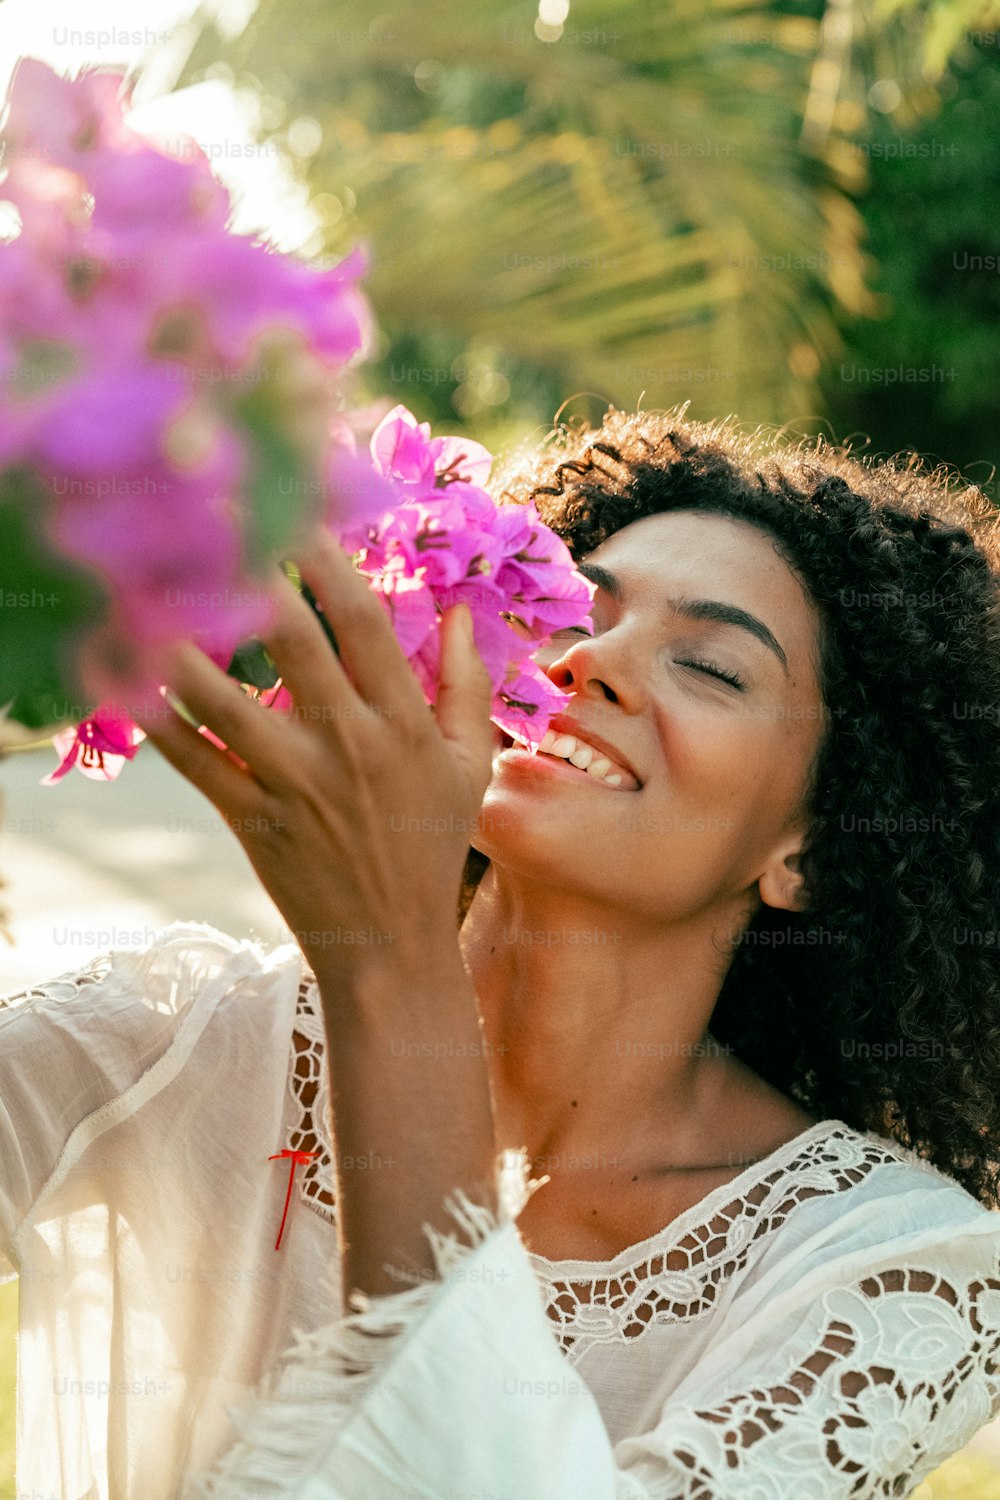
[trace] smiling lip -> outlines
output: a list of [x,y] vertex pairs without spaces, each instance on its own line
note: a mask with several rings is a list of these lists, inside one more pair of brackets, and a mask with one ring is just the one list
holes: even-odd
[[573,765],[569,760],[559,757],[546,754],[533,754],[525,747],[515,742],[501,750],[497,758],[508,762],[512,760],[517,764],[529,763],[533,769],[543,773],[550,772],[557,775],[571,775],[612,791],[634,794],[640,788],[614,786],[596,777],[589,775],[586,770]]
[[550,721],[548,726],[553,732],[571,734],[591,745],[631,774],[642,788],[643,780],[638,774],[635,768],[611,742],[590,731],[587,726],[567,715],[555,715]]

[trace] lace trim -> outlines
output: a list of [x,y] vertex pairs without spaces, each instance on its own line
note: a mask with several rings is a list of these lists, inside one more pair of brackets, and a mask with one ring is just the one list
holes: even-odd
[[[670,1460],[684,1500],[714,1500],[732,1490],[764,1500],[822,1493],[838,1500],[904,1496],[1000,1411],[1000,1261],[962,1286],[920,1263],[919,1251],[907,1266],[866,1275],[852,1285],[831,1288],[818,1299],[818,1329],[804,1352],[790,1353],[774,1379],[699,1409],[679,1409],[673,1419]],[[717,1304],[726,1286],[803,1202],[818,1195],[846,1192],[880,1165],[906,1161],[950,1182],[947,1176],[894,1142],[834,1122],[761,1163],[762,1173],[719,1188],[665,1229],[603,1265],[552,1263],[530,1256],[563,1352],[575,1362],[592,1343],[625,1343],[659,1324],[706,1317]],[[345,1417],[415,1318],[436,1296],[436,1283],[422,1278],[412,1289],[383,1299],[362,1299],[347,1318],[308,1338],[265,1398],[274,1442],[249,1454],[281,1492],[288,1479],[288,1455],[306,1453],[324,1419]],[[288,1145],[320,1154],[295,1178],[309,1209],[334,1222],[335,1202],[329,1087],[323,1052],[325,1035],[316,980],[304,969],[299,986],[288,1073],[294,1120]],[[429,1229],[438,1278],[447,1277],[497,1229],[497,1219],[456,1193],[451,1212],[471,1245]],[[0,999],[0,1014],[32,1001],[66,1003],[107,977],[114,955],[103,953],[83,968]],[[501,1196],[500,1223],[517,1218],[522,1194],[532,1188],[522,1154],[509,1199]],[[295,1383],[308,1367],[320,1385]],[[238,1484],[234,1490],[208,1489],[211,1495],[250,1493]]]
[[586,1273],[562,1279],[535,1265],[542,1277],[548,1315],[557,1326],[560,1347],[575,1362],[595,1343],[618,1343],[641,1337],[657,1324],[699,1320],[713,1312],[725,1287],[781,1228],[798,1205],[814,1197],[847,1191],[877,1166],[897,1160],[890,1149],[843,1127],[836,1127],[809,1142],[723,1206],[690,1227],[679,1222],[654,1237],[656,1250],[624,1266],[609,1262],[615,1273]]
[[[698,1428],[679,1442],[673,1455],[685,1470],[684,1500],[717,1500],[722,1475],[740,1491],[768,1500],[784,1500],[797,1476],[802,1480],[795,1493],[874,1497],[905,1496],[949,1454],[958,1451],[1000,1408],[1000,1277],[976,1278],[962,1293],[936,1273],[913,1268],[880,1272],[853,1286],[827,1291],[821,1302],[828,1319],[811,1352],[774,1385],[745,1391],[714,1407],[692,1412]],[[816,1459],[825,1463],[830,1475],[817,1490]],[[779,1466],[770,1440],[781,1434]],[[827,1413],[817,1429],[809,1408]]]
[[299,985],[289,1065],[289,1088],[296,1112],[288,1140],[281,1143],[295,1150],[319,1152],[305,1168],[295,1175],[301,1200],[330,1223],[335,1223],[335,1177],[330,1131],[332,1116],[328,1073],[324,1065],[325,1032],[316,980],[310,972],[304,971]]
[[99,984],[105,979],[113,964],[113,955],[108,952],[94,958],[84,969],[68,971],[63,975],[0,998],[0,1010],[11,1009],[35,1001],[54,1000],[58,1002],[67,1002],[76,998],[80,989],[90,985]]
[[[813,1138],[701,1222],[690,1225],[688,1217],[651,1238],[649,1251],[630,1261],[619,1257],[594,1271],[582,1270],[571,1277],[555,1275],[556,1265],[530,1255],[545,1299],[546,1310],[563,1353],[576,1363],[591,1345],[638,1339],[659,1323],[697,1320],[711,1314],[726,1286],[787,1220],[798,1204],[817,1196],[846,1191],[879,1165],[900,1159],[889,1144],[841,1125]],[[289,1085],[297,1116],[287,1144],[293,1148],[320,1153],[296,1179],[303,1202],[330,1222],[335,1222],[335,1178],[329,1132],[331,1120],[328,1075],[323,1065],[324,1029],[316,980],[305,971],[299,989],[289,1071]]]

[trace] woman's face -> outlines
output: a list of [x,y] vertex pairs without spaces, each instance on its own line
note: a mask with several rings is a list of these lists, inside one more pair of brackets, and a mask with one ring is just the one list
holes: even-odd
[[[806,831],[801,815],[807,777],[827,724],[819,683],[819,619],[813,604],[767,534],[742,521],[693,510],[641,518],[610,537],[585,558],[581,567],[601,569],[593,609],[594,636],[563,630],[535,658],[558,688],[572,695],[563,713],[635,774],[614,787],[550,754],[531,755],[517,747],[498,751],[474,842],[496,865],[639,915],[669,920],[746,905],[746,891],[775,906],[793,905],[794,855]],[[697,617],[691,601],[712,601]]]

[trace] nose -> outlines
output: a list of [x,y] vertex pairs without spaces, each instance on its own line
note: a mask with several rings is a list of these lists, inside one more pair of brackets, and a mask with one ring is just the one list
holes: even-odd
[[544,658],[553,647],[546,648],[536,654],[536,661],[556,687],[565,692],[572,692],[582,697],[602,698],[613,703],[621,702],[619,693],[608,679],[615,674],[606,654],[596,648],[592,637],[578,637],[566,650],[555,649],[558,654],[546,663]]

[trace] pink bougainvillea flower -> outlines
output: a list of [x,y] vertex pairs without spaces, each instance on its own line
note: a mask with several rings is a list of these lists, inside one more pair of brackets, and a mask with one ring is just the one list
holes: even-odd
[[53,739],[54,748],[61,759],[57,769],[41,779],[41,784],[50,785],[57,782],[75,767],[89,778],[108,781],[116,779],[126,761],[134,758],[138,746],[146,736],[138,725],[126,719],[105,716],[99,709],[94,715],[76,726],[57,733]]
[[486,485],[493,463],[493,457],[484,446],[466,438],[442,437],[432,440],[431,446],[435,456],[435,467],[439,484],[462,480],[479,487]]
[[513,680],[505,681],[497,695],[501,703],[492,713],[492,720],[514,739],[523,742],[529,749],[536,750],[544,735],[551,717],[562,711],[571,700],[571,696],[559,690],[534,662],[528,661],[515,670]]
[[[388,567],[392,561],[421,576],[430,587],[451,588],[464,581],[487,580],[502,560],[502,553],[495,537],[471,511],[469,506],[458,501],[453,493],[459,486],[452,486],[437,499],[414,497],[398,507],[366,549],[365,570]],[[490,585],[491,597],[499,600],[500,594]]]
[[123,120],[123,75],[120,69],[88,68],[73,79],[64,78],[37,58],[23,57],[19,62],[11,83],[5,134],[16,147],[15,158],[32,154],[79,172],[91,158],[103,152],[123,148],[135,136]]
[[133,472],[155,456],[164,426],[179,414],[189,395],[165,368],[129,362],[112,367],[104,360],[82,371],[80,376],[65,384],[45,406],[44,417],[34,435],[34,449],[58,476],[103,473],[122,476]]
[[420,423],[403,405],[397,405],[385,417],[376,429],[371,440],[372,460],[380,471],[417,488],[441,489],[459,479],[480,486],[486,482],[492,465],[492,455],[480,444],[458,437],[431,438],[429,423]]
[[[374,469],[342,497],[327,481],[327,451],[342,448],[349,425],[338,419],[335,375],[370,338],[371,316],[357,285],[368,260],[363,248],[323,271],[254,238],[229,233],[230,197],[204,153],[189,137],[178,148],[134,130],[124,119],[132,88],[122,69],[88,69],[69,80],[36,59],[21,59],[14,75],[3,116],[3,197],[18,213],[10,238],[0,244],[0,502],[8,476],[27,469],[42,501],[29,518],[41,539],[100,578],[106,603],[99,620],[66,603],[61,658],[78,669],[64,686],[83,714],[116,687],[126,657],[130,692],[149,696],[151,653],[171,639],[191,639],[225,666],[239,644],[268,624],[270,606],[255,579],[276,554],[299,544],[327,506],[327,520],[368,525],[397,495],[379,494]],[[17,712],[32,717],[47,709],[26,702]]]
[[169,249],[162,236],[198,230],[222,232],[232,211],[229,191],[213,172],[205,154],[193,139],[185,137],[158,146],[153,139],[129,131],[128,149],[109,152],[87,164],[87,175],[95,199],[90,231],[98,242],[105,233],[120,251],[127,246],[132,256],[159,245],[159,259],[166,260]]
[[399,567],[390,566],[381,572],[375,584],[375,590],[389,614],[398,641],[406,656],[410,659],[421,650],[430,634],[436,633],[437,613],[432,593],[421,580]]
[[433,489],[436,485],[434,461],[430,446],[430,424],[420,424],[404,406],[398,405],[389,412],[376,429],[371,440],[371,453],[373,462],[379,471],[405,483],[425,485]]
[[245,237],[214,232],[177,234],[168,240],[169,256],[162,246],[155,257],[149,252],[150,266],[155,272],[160,304],[194,307],[204,319],[208,342],[207,356],[219,366],[220,376],[227,366],[238,367],[249,355],[253,342],[263,331],[280,325],[308,336],[310,350],[335,367],[343,364],[361,350],[369,322],[366,306],[354,283],[367,271],[367,257],[357,249],[339,265],[321,272]]
[[320,519],[327,528],[336,533],[345,549],[352,554],[375,543],[378,532],[378,524],[400,501],[399,491],[390,481],[374,468],[366,456],[357,453],[342,426],[337,427],[337,440],[331,444],[325,467],[325,512]]
[[398,640],[429,702],[434,702],[440,665],[439,619],[444,610],[461,601],[472,611],[474,640],[494,687],[492,720],[514,738],[536,749],[552,716],[569,701],[530,658],[555,629],[577,624],[586,627],[595,587],[575,569],[567,544],[541,522],[534,505],[497,505],[484,488],[492,461],[487,449],[459,437],[431,438],[429,424],[420,422],[405,408],[397,405],[380,423],[371,440],[372,471],[395,490],[395,501],[371,524],[339,527],[340,542],[358,556],[358,564],[390,614]]
[[276,712],[286,716],[293,713],[295,707],[293,698],[280,677],[272,688],[260,691],[257,696],[260,703]]
[[[437,692],[441,612],[461,599],[472,609],[475,639],[493,683],[495,722],[536,746],[552,712],[566,701],[529,658],[554,628],[585,623],[594,588],[574,569],[567,546],[542,524],[533,506],[497,506],[486,490],[492,456],[464,437],[438,436],[400,405],[377,425],[366,461],[353,450],[350,419],[339,417],[332,375],[370,343],[370,314],[357,286],[368,259],[363,248],[322,272],[257,240],[228,233],[229,195],[194,142],[183,157],[129,127],[123,115],[131,90],[122,70],[90,69],[70,81],[30,58],[15,73],[4,123],[4,195],[21,220],[0,250],[0,492],[7,471],[29,470],[41,502],[31,520],[51,547],[100,578],[104,599],[101,619],[68,608],[62,654],[84,689],[78,727],[60,736],[61,763],[50,784],[75,766],[110,780],[139,743],[131,733],[158,689],[153,663],[170,640],[191,639],[220,666],[229,667],[238,646],[269,623],[274,602],[255,581],[277,555],[292,555],[318,521],[335,533],[368,577],[430,702]],[[256,698],[281,713],[294,707],[281,683]],[[120,714],[106,708],[119,687],[132,695]]]
[[[239,643],[268,623],[275,608],[271,596],[244,571],[240,536],[233,525],[225,502],[208,487],[203,493],[193,477],[176,495],[177,483],[153,472],[107,486],[109,493],[95,492],[77,500],[71,495],[59,504],[50,522],[51,540],[72,556],[87,562],[116,594],[116,622],[130,643],[149,646],[187,637],[195,640],[205,651],[215,648],[228,660]],[[119,588],[121,578],[128,578],[128,588]],[[192,534],[198,538],[197,548],[191,545]]]

